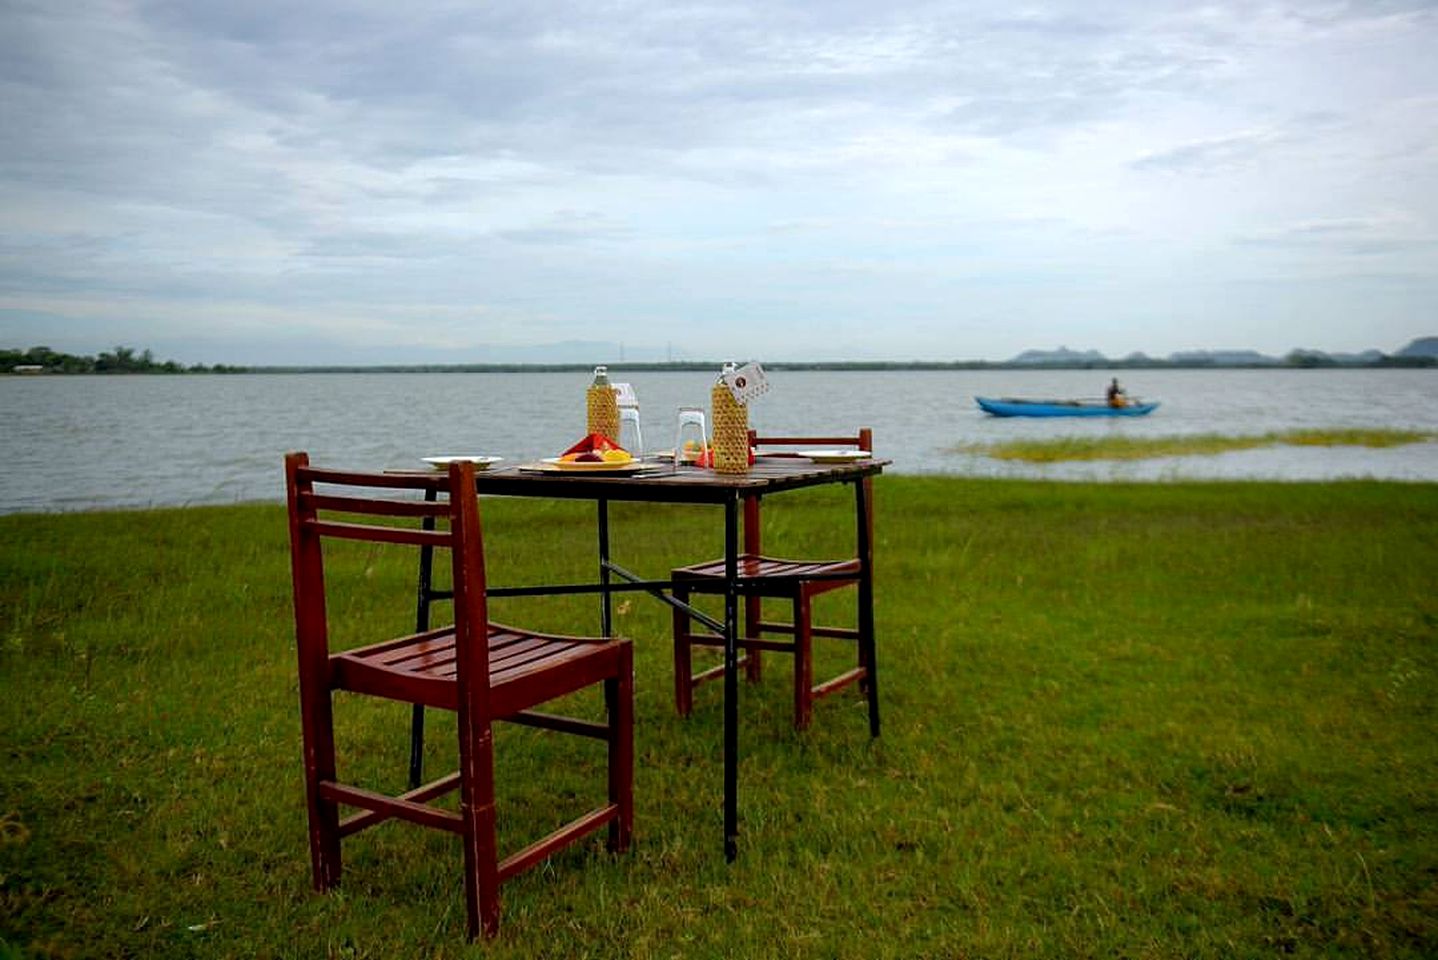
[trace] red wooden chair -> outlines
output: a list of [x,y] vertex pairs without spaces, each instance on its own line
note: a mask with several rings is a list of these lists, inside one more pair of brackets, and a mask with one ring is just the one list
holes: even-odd
[[[748,679],[759,680],[761,651],[781,652],[794,656],[794,727],[801,730],[810,726],[814,701],[858,682],[871,704],[871,715],[877,717],[876,688],[867,682],[873,665],[866,663],[865,649],[872,649],[872,638],[862,637],[858,628],[815,625],[812,621],[813,598],[830,591],[858,586],[861,565],[859,557],[828,560],[792,560],[769,557],[762,554],[760,499],[756,496],[745,500],[743,518],[743,550],[738,559],[744,599],[744,627],[739,642]],[[694,674],[692,647],[722,647],[723,639],[712,632],[694,629],[692,618],[676,607],[673,616],[676,708],[682,716],[691,714],[695,687],[724,675],[722,665]],[[849,446],[872,452],[872,431],[865,427],[852,436],[799,437],[763,437],[750,430],[750,445],[759,455],[803,457],[802,453],[785,450],[765,452],[764,448]],[[691,593],[715,594],[724,592],[724,559],[720,558],[671,570],[676,599],[687,602]],[[813,674],[813,637],[840,638],[855,643],[857,666],[816,685]],[[762,598],[788,601],[793,612],[788,622],[763,619]],[[865,477],[864,520],[872,540],[872,500],[870,480]],[[766,634],[788,635],[788,640],[765,639]]]
[[[472,464],[453,463],[445,475],[364,474],[312,468],[305,453],[291,453],[286,462],[309,834],[315,887],[325,892],[341,879],[340,839],[394,817],[461,836],[469,936],[497,934],[500,915],[500,883],[606,824],[610,849],[621,851],[629,846],[633,814],[632,651],[628,641],[546,635],[488,622],[480,519]],[[454,625],[337,652],[330,651],[322,540],[329,538],[449,549],[452,562]],[[608,750],[608,802],[502,860],[497,855],[492,724],[499,719],[605,740]],[[338,690],[454,711],[457,717],[459,770],[394,797],[338,780],[331,700]],[[608,723],[596,723],[534,712],[534,705],[602,683]],[[460,796],[458,813],[427,802],[457,788]],[[439,500],[413,500],[413,491],[437,490]],[[439,529],[418,529],[425,517],[437,519]],[[341,820],[341,804],[361,811]]]

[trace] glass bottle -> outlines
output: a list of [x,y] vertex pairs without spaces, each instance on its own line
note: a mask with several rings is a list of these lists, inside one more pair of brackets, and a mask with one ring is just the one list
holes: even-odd
[[620,426],[620,419],[616,393],[608,377],[606,365],[595,366],[594,378],[586,393],[587,421],[587,434],[600,434],[616,444]]
[[[722,375],[711,390],[711,409],[713,429],[713,464],[716,472],[730,474],[747,473],[749,466],[749,454],[747,408],[736,400]],[[735,369],[735,363],[725,363],[723,373],[732,373]]]

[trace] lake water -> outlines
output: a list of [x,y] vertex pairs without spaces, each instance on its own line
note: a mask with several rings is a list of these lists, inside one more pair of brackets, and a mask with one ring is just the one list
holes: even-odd
[[[281,457],[286,450],[307,449],[318,464],[367,468],[419,466],[423,455],[486,453],[517,461],[556,454],[583,434],[586,373],[523,373],[468,374],[335,374],[94,377],[0,377],[0,513],[282,499]],[[1374,427],[1438,432],[1438,370],[1310,370],[1128,371],[1118,374],[1131,395],[1163,403],[1145,418],[1045,419],[992,418],[977,410],[972,396],[1094,396],[1103,391],[1109,372],[1067,371],[771,372],[771,390],[751,408],[751,423],[766,431],[811,433],[871,426],[879,455],[895,460],[894,472],[1063,479],[1138,480],[1229,478],[1312,480],[1358,477],[1438,482],[1438,441],[1386,449],[1277,447],[1202,457],[1041,465],[1002,462],[954,451],[959,444],[1057,436],[1256,434],[1297,428]],[[713,375],[700,372],[633,372],[620,377],[634,383],[641,405],[644,438],[650,451],[672,446],[676,409],[685,404],[706,406]]]

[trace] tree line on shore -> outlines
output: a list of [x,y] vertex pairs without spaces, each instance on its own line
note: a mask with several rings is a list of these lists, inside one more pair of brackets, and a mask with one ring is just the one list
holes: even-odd
[[[181,364],[172,360],[156,361],[153,352],[120,345],[91,357],[58,352],[45,345],[22,350],[0,348],[0,373],[109,374],[393,372],[398,373],[552,372],[587,371],[591,365],[574,363],[484,363],[249,367],[223,364]],[[1341,362],[1315,351],[1294,351],[1280,361],[1268,363],[1222,362],[1207,358],[1179,359],[1132,358],[1034,362],[1002,361],[777,361],[764,363],[771,370],[828,370],[835,371],[1061,369],[1166,369],[1364,367],[1438,367],[1438,356],[1382,355],[1360,363]],[[611,371],[706,371],[718,368],[718,362],[702,361],[610,363]]]
[[171,360],[157,361],[149,348],[139,351],[127,346],[117,346],[111,351],[103,351],[96,356],[82,356],[56,351],[47,346],[36,346],[25,350],[0,348],[0,371],[8,373],[117,374],[138,374],[218,373],[243,372],[246,368],[221,364],[210,366],[203,364],[183,365]]

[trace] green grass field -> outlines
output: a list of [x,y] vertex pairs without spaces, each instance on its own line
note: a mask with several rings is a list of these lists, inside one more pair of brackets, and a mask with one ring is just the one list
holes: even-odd
[[[637,847],[613,858],[596,838],[507,884],[502,937],[488,945],[465,944],[458,842],[437,832],[392,823],[346,841],[343,890],[323,897],[309,889],[284,513],[272,505],[0,518],[0,957],[1052,957],[1435,956],[1438,942],[1438,486],[1371,483],[1097,485],[886,477],[877,482],[877,600],[884,736],[871,742],[857,697],[822,702],[809,734],[789,728],[788,664],[771,656],[763,685],[742,688],[741,857],[726,867],[721,852],[720,689],[705,687],[690,720],[672,713],[667,609],[640,595],[620,605],[619,630],[637,641]],[[501,845],[512,850],[602,795],[602,747],[509,726],[499,735]],[[490,573],[494,583],[583,578],[592,566],[592,510],[576,503],[485,501]],[[413,615],[413,555],[359,550],[343,556],[332,602],[345,644],[404,630]],[[614,508],[616,558],[652,574],[719,549],[718,516],[705,509]],[[389,790],[404,782],[408,710],[396,705],[340,701],[341,775]],[[768,543],[778,552],[832,554],[850,549],[850,500],[838,490],[777,496],[768,503]],[[496,602],[495,617],[558,630],[595,630],[596,599]],[[431,719],[431,770],[452,760],[447,716]]]

